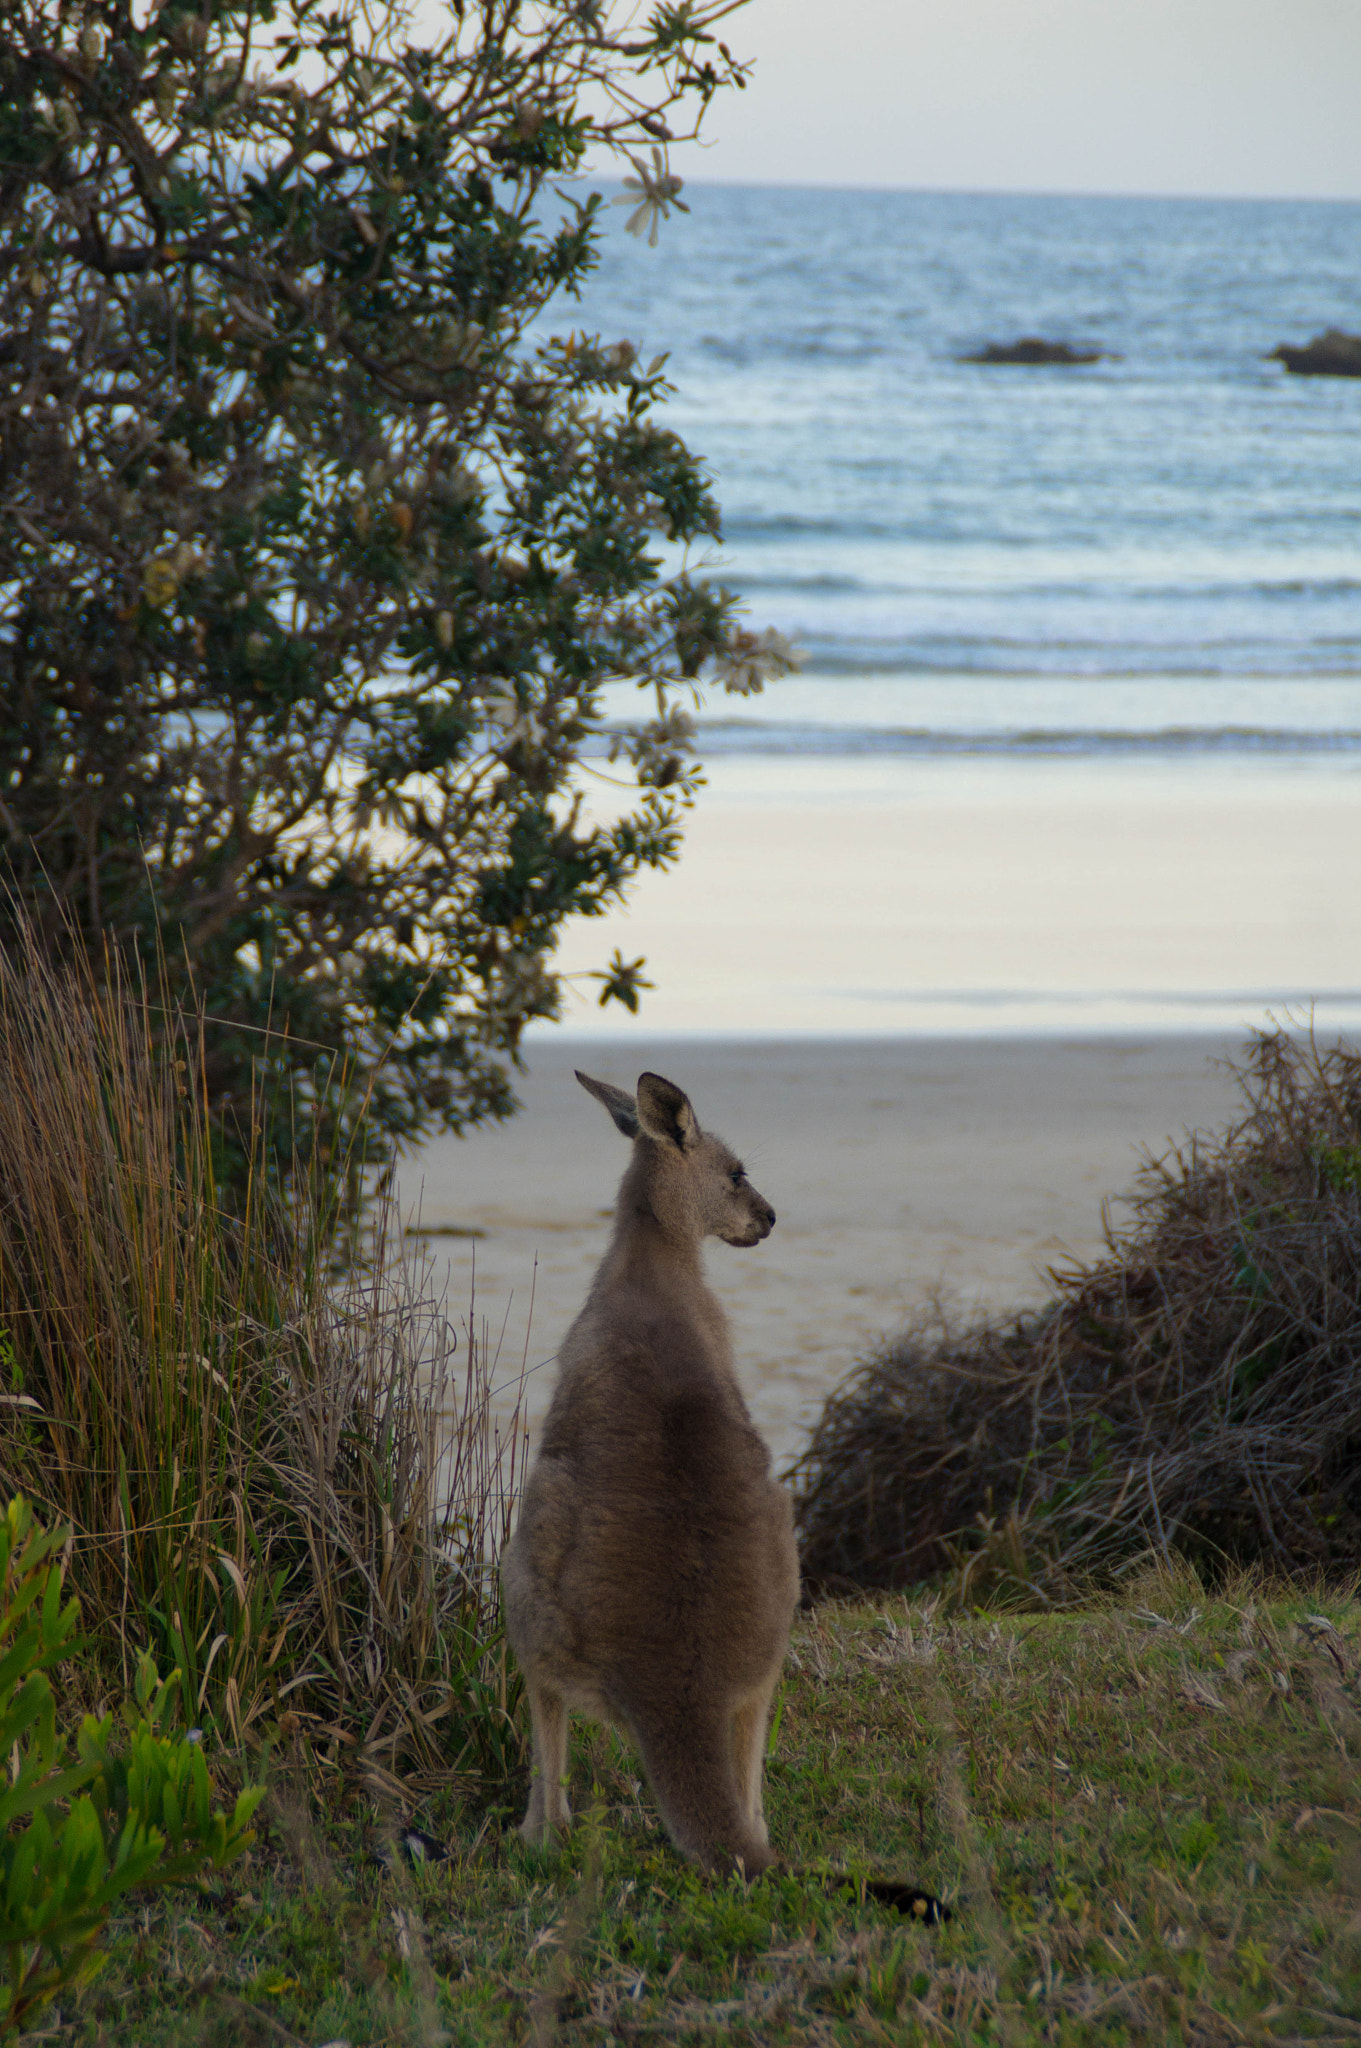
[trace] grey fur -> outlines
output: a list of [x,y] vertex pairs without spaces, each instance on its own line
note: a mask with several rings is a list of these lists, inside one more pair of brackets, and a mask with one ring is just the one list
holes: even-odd
[[703,1238],[749,1247],[767,1236],[776,1218],[723,1141],[702,1131],[687,1096],[659,1075],[641,1075],[636,1096],[578,1074],[635,1146],[618,1194],[613,1239],[560,1352],[560,1376],[502,1572],[508,1633],[527,1683],[533,1724],[534,1779],[522,1834],[537,1843],[571,1822],[565,1791],[568,1711],[574,1709],[627,1731],[635,1742],[668,1830],[679,1849],[711,1869],[739,1861],[750,1875],[774,1863],[762,1809],[761,1784],[770,1701],[782,1666],[799,1588],[789,1497],[771,1478],[769,1453],[752,1424],[736,1382],[725,1315],[702,1275]]

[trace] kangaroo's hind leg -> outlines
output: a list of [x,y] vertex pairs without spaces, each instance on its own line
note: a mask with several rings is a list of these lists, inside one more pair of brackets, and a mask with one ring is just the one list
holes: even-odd
[[536,1845],[546,1844],[556,1832],[570,1827],[571,1814],[565,1791],[568,1739],[568,1710],[561,1696],[529,1680],[527,1684],[532,1726],[533,1772],[529,1805],[520,1831],[525,1840]]
[[768,1834],[763,1814],[762,1785],[770,1702],[779,1676],[778,1669],[768,1683],[741,1704],[734,1715],[732,1729],[733,1759],[740,1803],[757,1839],[768,1845]]

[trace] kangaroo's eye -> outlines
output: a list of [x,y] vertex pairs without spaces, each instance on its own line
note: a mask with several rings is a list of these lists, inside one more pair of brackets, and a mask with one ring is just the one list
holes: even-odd
[[734,1188],[740,1187],[744,1182],[746,1178],[744,1169],[740,1166],[733,1169],[731,1176],[731,1181]]

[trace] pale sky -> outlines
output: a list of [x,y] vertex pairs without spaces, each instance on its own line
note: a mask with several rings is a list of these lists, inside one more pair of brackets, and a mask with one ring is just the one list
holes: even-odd
[[720,182],[1165,194],[1361,198],[1361,0],[754,0],[723,25],[734,54],[756,59],[750,88],[716,101],[707,134],[715,146],[675,151],[673,167],[688,179]]

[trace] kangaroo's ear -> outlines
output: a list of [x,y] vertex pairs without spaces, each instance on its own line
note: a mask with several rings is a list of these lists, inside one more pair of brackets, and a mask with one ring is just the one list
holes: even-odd
[[577,1080],[586,1090],[606,1107],[619,1131],[628,1139],[635,1139],[639,1132],[639,1120],[634,1100],[628,1093],[606,1082],[592,1078],[579,1070],[575,1070]]
[[682,1150],[693,1148],[702,1134],[690,1100],[678,1086],[649,1071],[640,1077],[637,1090],[637,1111],[639,1124],[644,1134],[659,1141],[669,1141]]

